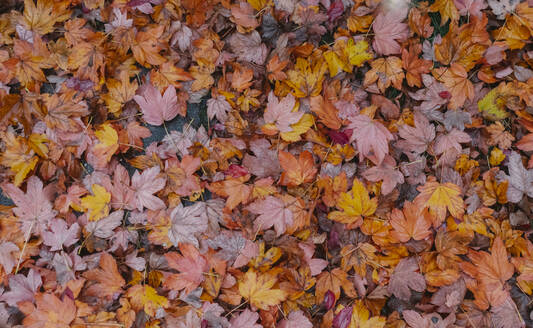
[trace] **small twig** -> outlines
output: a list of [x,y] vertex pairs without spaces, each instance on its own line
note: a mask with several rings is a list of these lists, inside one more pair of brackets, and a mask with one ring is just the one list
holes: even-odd
[[33,227],[35,223],[36,219],[34,219],[31,224],[29,229],[26,235],[24,244],[18,259],[17,265],[15,270],[15,274],[17,274],[19,270],[21,262],[22,262],[22,258],[32,233]]
[[244,302],[240,304],[236,307],[234,308],[225,315],[224,317],[227,317],[232,313],[243,306],[243,305],[247,304],[248,301],[244,301]]

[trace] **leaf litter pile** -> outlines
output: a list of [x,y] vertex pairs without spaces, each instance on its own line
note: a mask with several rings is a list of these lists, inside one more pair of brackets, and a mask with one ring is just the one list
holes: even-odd
[[533,327],[533,247],[531,231],[533,203],[533,3],[519,0],[303,0],[3,0],[0,4],[0,173],[3,204],[0,208],[0,327],[91,327],[308,328],[312,327],[359,328]]

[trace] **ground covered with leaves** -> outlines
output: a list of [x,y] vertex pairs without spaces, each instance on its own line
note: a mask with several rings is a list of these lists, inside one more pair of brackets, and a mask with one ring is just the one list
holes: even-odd
[[313,327],[362,328],[533,327],[533,249],[531,223],[533,207],[533,3],[519,0],[246,0],[1,0],[0,7],[0,185],[4,205],[0,205],[0,327],[90,327],[309,328]]

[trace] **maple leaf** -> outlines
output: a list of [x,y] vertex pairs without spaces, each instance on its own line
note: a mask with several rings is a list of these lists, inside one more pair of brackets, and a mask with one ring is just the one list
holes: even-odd
[[419,267],[416,257],[409,257],[401,260],[395,268],[390,278],[388,289],[390,292],[400,299],[407,301],[410,299],[411,293],[410,289],[420,292],[424,291],[426,288],[426,282],[424,276],[416,271]]
[[67,247],[72,245],[78,241],[79,226],[77,222],[68,227],[66,221],[59,219],[55,219],[50,222],[49,231],[44,231],[40,234],[43,238],[44,244],[51,247],[50,251],[57,251],[63,249],[63,245]]
[[468,73],[463,66],[457,63],[453,63],[449,68],[441,67],[432,70],[433,76],[444,84],[448,89],[451,94],[451,98],[448,104],[448,108],[456,110],[455,109],[462,107],[467,99],[472,100],[474,99],[474,87],[468,78]]
[[488,0],[488,4],[492,10],[495,16],[496,15],[498,19],[505,19],[507,14],[511,14],[515,9],[517,5],[521,2],[520,1],[514,0],[505,0],[501,1],[497,0]]
[[310,96],[315,96],[319,95],[322,89],[322,83],[325,77],[325,73],[327,69],[326,63],[322,60],[318,60],[314,62],[310,62],[298,56],[294,69],[287,72],[288,79],[285,82],[292,88],[292,93],[295,97],[302,98]]
[[365,306],[363,301],[357,300],[352,308],[352,314],[350,323],[349,328],[383,328],[386,323],[386,318],[379,316],[375,316],[371,317],[370,312]]
[[56,23],[64,21],[70,18],[70,11],[67,10],[69,3],[65,1],[57,2],[50,0],[38,0],[36,5],[33,0],[24,0],[24,8],[22,24],[28,30],[43,35],[50,33],[54,31],[54,26]]
[[281,176],[279,184],[291,187],[297,186],[301,184],[311,182],[315,176],[317,171],[314,165],[314,160],[312,154],[307,151],[301,152],[297,160],[291,153],[279,150],[278,156],[280,164],[284,171]]
[[457,150],[457,153],[460,153],[462,149],[461,143],[466,143],[471,141],[470,136],[464,132],[456,129],[452,129],[449,133],[445,134],[440,134],[435,141],[434,149],[436,154],[441,154],[453,149]]
[[482,10],[487,7],[487,3],[483,0],[454,0],[454,3],[461,16],[467,16],[469,15],[481,19],[482,15]]
[[126,71],[122,71],[119,76],[119,80],[110,78],[106,82],[106,86],[109,92],[105,94],[102,97],[111,113],[119,114],[124,104],[133,99],[133,98],[138,87],[138,84],[136,80],[130,81],[129,76]]
[[5,302],[11,306],[17,306],[17,303],[25,301],[32,302],[35,300],[35,296],[39,290],[42,284],[42,280],[40,275],[36,270],[30,269],[26,277],[21,274],[17,274],[9,278],[9,285],[10,291],[4,293],[0,296],[0,300]]
[[291,210],[285,206],[285,203],[279,198],[271,196],[267,196],[265,199],[257,201],[247,206],[247,209],[253,213],[259,215],[254,222],[254,230],[265,230],[273,226],[274,226],[278,237],[286,231],[287,227],[293,225],[293,214]]
[[384,160],[379,166],[375,166],[363,172],[363,177],[368,180],[374,182],[381,181],[382,179],[381,191],[383,195],[387,195],[393,191],[397,184],[400,184],[404,183],[404,176],[397,168],[396,163],[392,157],[386,156]]
[[402,48],[401,55],[403,66],[406,72],[405,77],[407,82],[409,86],[413,87],[414,86],[421,87],[422,85],[421,75],[429,72],[433,65],[431,61],[419,58],[420,53],[422,52],[422,45],[418,43],[410,46],[408,51]]
[[243,66],[237,65],[232,75],[231,85],[233,89],[238,90],[236,91],[241,92],[249,88],[254,83],[252,82],[253,76],[253,70]]
[[521,201],[524,195],[528,195],[529,197],[533,197],[533,170],[526,170],[522,162],[521,156],[517,153],[513,151],[509,156],[509,160],[508,164],[509,174],[508,176],[502,173],[498,176],[502,179],[509,181],[509,185],[507,191],[507,198],[510,202],[517,203]]
[[114,128],[108,123],[104,123],[106,124],[101,125],[99,129],[95,131],[95,135],[98,139],[100,143],[96,144],[93,149],[96,155],[105,159],[105,162],[109,162],[114,153],[118,150],[118,134]]
[[259,324],[256,323],[259,318],[259,314],[257,312],[253,312],[248,309],[243,310],[238,316],[234,317],[230,320],[230,323],[229,328],[263,328],[263,326]]
[[347,193],[341,193],[336,205],[338,208],[343,210],[343,212],[337,211],[330,212],[328,215],[329,219],[343,223],[356,224],[362,224],[361,216],[369,216],[373,215],[377,207],[377,198],[370,199],[368,192],[359,180],[355,179],[353,182],[352,190]]
[[148,285],[136,285],[127,290],[126,296],[130,299],[130,303],[133,309],[137,311],[142,310],[148,315],[154,317],[156,314],[156,310],[161,307],[164,308],[168,307],[168,301],[165,297],[158,295],[157,291],[152,287]]
[[405,202],[403,208],[403,210],[393,209],[390,215],[390,223],[394,229],[391,233],[392,236],[402,242],[408,242],[411,238],[415,240],[423,240],[432,234],[431,230],[430,230],[432,222],[428,211],[421,211],[416,204],[409,202]]
[[205,204],[201,202],[198,202],[190,206],[184,207],[181,203],[173,209],[170,215],[171,221],[171,227],[168,233],[168,237],[173,244],[177,246],[181,243],[189,243],[198,247],[198,242],[196,235],[207,230],[208,220],[206,214]]
[[379,54],[386,55],[399,54],[401,50],[400,44],[397,42],[402,42],[406,40],[409,35],[409,30],[408,25],[402,22],[406,16],[399,15],[396,11],[390,11],[387,13],[380,12],[371,24],[375,34],[375,37],[372,45],[375,51]]
[[144,170],[141,175],[138,170],[134,173],[131,179],[132,188],[135,192],[135,198],[134,205],[140,212],[145,207],[152,210],[156,210],[165,208],[165,204],[162,200],[155,196],[153,194],[161,190],[166,185],[166,179],[158,177],[161,169],[157,166]]
[[350,139],[351,142],[356,141],[360,160],[362,161],[365,157],[369,159],[377,165],[381,164],[388,152],[388,141],[395,139],[392,134],[380,122],[376,121],[365,115],[357,115],[356,117],[350,118],[350,123],[347,127],[354,130]]
[[12,184],[2,184],[2,189],[7,195],[14,202],[17,207],[13,209],[13,213],[22,221],[22,231],[31,231],[34,224],[37,223],[38,232],[43,230],[48,224],[55,217],[57,213],[53,208],[51,203],[47,196],[47,194],[43,188],[43,182],[36,176],[32,176],[27,180],[26,193],[21,190]]
[[259,273],[253,270],[250,270],[245,273],[243,278],[238,283],[239,294],[247,300],[251,305],[263,310],[267,310],[271,306],[278,305],[279,303],[287,298],[286,292],[280,289],[273,288],[277,281],[277,277],[273,274],[269,273]]
[[522,137],[516,144],[517,148],[524,151],[533,151],[533,132]]
[[107,192],[105,188],[97,184],[93,184],[91,188],[94,195],[89,195],[81,198],[81,205],[84,209],[89,211],[89,220],[96,221],[102,218],[107,216],[109,213],[109,203],[111,199],[111,194]]
[[122,292],[122,288],[125,284],[125,281],[118,271],[117,264],[113,256],[107,253],[101,253],[99,263],[99,268],[89,270],[83,273],[83,275],[86,279],[95,282],[87,288],[86,291],[90,296],[100,296],[110,300]]
[[479,281],[481,288],[486,294],[491,305],[496,306],[501,305],[505,298],[501,295],[508,295],[507,291],[502,291],[507,280],[508,280],[514,275],[514,266],[509,262],[506,249],[500,237],[496,237],[491,248],[491,253],[469,250],[468,257],[472,263],[465,262],[461,263],[461,268],[469,275]]
[[426,88],[418,90],[415,93],[409,92],[409,94],[413,99],[417,100],[422,101],[421,105],[414,107],[424,113],[432,112],[433,111],[445,104],[449,101],[449,92],[445,86],[437,81],[431,75],[427,74],[422,74],[422,82]]
[[352,282],[348,278],[348,274],[344,271],[339,268],[335,268],[329,272],[325,271],[320,274],[317,279],[315,297],[316,295],[316,302],[318,303],[322,302],[327,291],[331,291],[335,295],[335,299],[339,299],[341,292],[341,287],[345,294],[350,297],[353,298],[357,297],[357,293],[354,288]]
[[494,327],[507,328],[525,328],[526,324],[519,311],[516,305],[511,297],[507,297],[503,303],[497,306],[492,307],[490,311],[491,313],[491,317]]
[[320,96],[310,97],[310,102],[311,110],[318,115],[320,121],[328,127],[333,130],[339,130],[342,126],[342,122],[338,115],[338,111],[334,104],[326,98]]
[[164,282],[165,286],[177,290],[185,289],[185,293],[189,293],[200,285],[205,279],[204,273],[208,271],[208,263],[205,257],[199,253],[194,245],[185,243],[179,243],[179,249],[182,255],[175,252],[169,252],[164,255],[170,267],[181,272],[177,274],[172,274],[167,277]]
[[46,327],[67,328],[71,327],[71,323],[76,317],[76,306],[73,299],[69,297],[65,297],[61,300],[53,294],[47,293],[38,293],[35,297],[36,307],[30,302],[24,302],[20,309],[24,311],[25,317],[23,321],[24,326],[31,327]]
[[16,265],[17,261],[16,257],[11,254],[20,252],[20,250],[18,246],[13,243],[8,241],[9,242],[2,242],[0,245],[0,263],[3,267],[5,272],[7,273],[11,273],[11,272]]
[[424,152],[427,150],[428,146],[435,137],[435,126],[429,122],[425,116],[419,112],[414,113],[414,127],[404,124],[398,127],[399,136],[406,141],[399,140],[396,144],[402,149],[419,154]]
[[212,98],[207,101],[207,114],[209,119],[213,119],[216,115],[217,120],[218,120],[222,123],[226,122],[227,116],[227,112],[231,111],[232,109],[231,105],[229,104],[224,96],[219,95],[215,98]]
[[434,177],[430,177],[424,185],[417,188],[420,193],[413,201],[419,208],[429,208],[430,212],[435,216],[435,220],[432,225],[436,228],[444,221],[447,209],[453,217],[459,219],[463,217],[464,211],[464,204],[461,195],[461,189],[456,185],[449,182],[442,184],[438,183]]
[[159,65],[164,63],[167,59],[160,55],[159,51],[163,49],[163,44],[159,41],[165,29],[165,25],[157,25],[157,26],[148,28],[144,31],[138,31],[135,37],[135,42],[132,46],[131,49],[135,58],[139,64],[146,66],[151,65]]
[[372,68],[365,75],[363,86],[367,87],[376,82],[379,90],[383,93],[386,89],[392,85],[395,88],[400,90],[402,87],[402,82],[405,76],[405,75],[402,69],[402,62],[400,58],[394,56],[390,56],[385,58],[380,58],[373,60],[370,64]]
[[293,111],[296,103],[295,98],[290,94],[279,101],[272,91],[268,96],[268,103],[264,113],[265,124],[274,124],[277,130],[281,132],[288,132],[292,131],[291,125],[297,123],[302,117],[304,113],[297,111]]
[[280,162],[277,157],[278,152],[274,149],[270,149],[271,145],[269,141],[264,139],[250,141],[250,149],[254,154],[255,156],[245,154],[242,163],[252,174],[260,178],[269,177],[278,177],[281,171]]
[[151,84],[145,84],[141,89],[143,88],[142,95],[135,95],[133,98],[140,107],[145,121],[149,124],[157,126],[164,124],[165,121],[170,121],[178,115],[179,111],[177,100],[176,90],[174,86],[168,86],[162,97],[159,91]]
[[311,328],[314,326],[313,325],[300,309],[299,311],[293,311],[289,314],[287,318],[283,320],[278,324],[278,328]]
[[241,203],[246,204],[248,201],[252,190],[251,186],[245,184],[245,182],[249,180],[250,176],[246,175],[238,178],[227,178],[226,180],[222,181],[215,182],[210,184],[209,189],[219,195],[224,197],[228,197],[226,204],[226,208],[230,210],[234,209],[237,205]]
[[182,161],[175,166],[171,166],[166,169],[166,172],[169,178],[169,187],[176,193],[181,196],[186,196],[201,192],[202,189],[199,183],[198,177],[194,174],[201,166],[201,159],[188,155],[182,157]]
[[36,166],[39,160],[37,156],[34,156],[34,152],[28,143],[24,138],[15,136],[14,134],[8,132],[1,136],[6,145],[6,149],[0,156],[0,163],[5,166],[8,166],[15,174],[13,182],[16,187],[20,186],[26,177]]
[[459,13],[454,3],[454,0],[437,0],[428,8],[432,12],[439,12],[441,17],[441,25],[445,24],[449,19],[453,22],[458,21],[459,17]]
[[265,44],[262,43],[260,34],[254,30],[248,34],[235,33],[229,38],[229,42],[232,48],[237,55],[240,60],[251,62],[259,65],[263,65],[268,55],[268,50]]

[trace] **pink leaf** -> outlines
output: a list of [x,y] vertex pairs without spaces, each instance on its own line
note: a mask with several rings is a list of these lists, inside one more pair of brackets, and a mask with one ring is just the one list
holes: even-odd
[[397,169],[395,160],[390,156],[386,156],[384,161],[378,166],[373,167],[367,170],[363,173],[363,177],[372,182],[383,181],[381,188],[382,195],[386,195],[393,191],[397,184],[401,184],[404,183],[404,175]]
[[219,96],[216,98],[212,98],[207,101],[207,115],[210,120],[216,117],[218,121],[224,123],[227,118],[227,112],[231,111],[231,105],[229,104],[224,96]]
[[385,156],[389,151],[388,141],[395,139],[392,134],[388,131],[386,127],[382,124],[372,119],[365,115],[358,115],[352,119],[349,128],[353,129],[353,133],[350,141],[357,141],[357,148],[359,152],[360,161],[365,157],[371,160],[377,165],[381,164]]
[[205,202],[196,202],[194,205],[185,207],[180,203],[170,214],[172,224],[168,234],[169,238],[176,247],[180,243],[189,243],[198,247],[199,243],[195,235],[207,230],[207,226],[208,220],[206,214]]
[[52,205],[44,190],[42,181],[36,176],[31,176],[27,182],[26,193],[12,184],[3,184],[2,188],[9,198],[14,202],[17,207],[13,209],[13,213],[20,219],[23,221],[21,231],[28,232],[33,225],[37,220],[37,228],[39,230],[45,227],[51,219],[55,217],[56,211],[53,210]]
[[166,183],[166,179],[158,177],[160,170],[158,166],[157,166],[144,170],[141,175],[137,170],[131,178],[132,187],[135,191],[135,206],[140,212],[145,207],[152,210],[156,210],[165,208],[165,203],[157,197],[153,195],[164,187]]
[[402,22],[404,18],[395,11],[391,11],[386,14],[382,13],[382,12],[378,14],[373,23],[373,28],[375,35],[373,46],[374,50],[379,54],[386,55],[398,54],[402,51],[399,42],[402,42],[406,40],[409,34],[409,30],[408,25]]
[[176,117],[179,111],[178,101],[175,88],[174,86],[169,85],[162,96],[157,88],[150,84],[144,85],[142,96],[135,94],[134,99],[140,107],[145,121],[150,124],[157,126],[162,125],[165,121],[169,121]]
[[280,132],[288,132],[292,131],[290,125],[298,122],[303,115],[303,112],[298,111],[296,112],[292,112],[295,105],[295,100],[294,95],[290,94],[284,97],[280,102],[271,90],[268,96],[268,102],[267,107],[264,114],[265,124],[274,123]]
[[411,293],[410,289],[420,292],[424,291],[426,287],[426,284],[424,276],[416,271],[419,267],[417,260],[414,256],[409,258],[404,258],[399,262],[391,276],[388,289],[392,293],[398,298],[406,301],[410,299]]
[[312,328],[313,326],[311,322],[309,320],[300,309],[299,311],[294,311],[290,313],[287,319],[282,320],[278,326],[278,328]]
[[78,241],[79,226],[78,223],[74,223],[69,228],[65,221],[61,219],[53,219],[49,227],[50,230],[43,231],[41,235],[43,238],[44,244],[51,247],[50,251],[57,251],[62,249],[63,245],[67,247],[72,245]]
[[7,292],[0,296],[0,300],[5,302],[11,306],[16,306],[18,302],[27,301],[34,302],[34,295],[39,289],[42,284],[42,279],[38,272],[30,268],[27,277],[21,274],[15,275],[9,278],[9,285],[10,291]]
[[12,255],[12,253],[17,252],[19,252],[19,247],[13,243],[11,242],[4,242],[0,244],[0,263],[3,267],[5,272],[9,274],[13,269],[16,264],[17,259]]
[[287,227],[293,224],[293,214],[291,210],[287,208],[282,200],[276,197],[268,196],[265,199],[257,201],[249,205],[247,208],[250,212],[260,215],[255,219],[254,226],[254,230],[264,230],[274,226],[278,237],[285,232]]
[[259,318],[259,314],[257,312],[253,312],[248,309],[245,309],[244,311],[239,314],[240,315],[231,319],[229,328],[262,328],[263,326],[256,323]]

